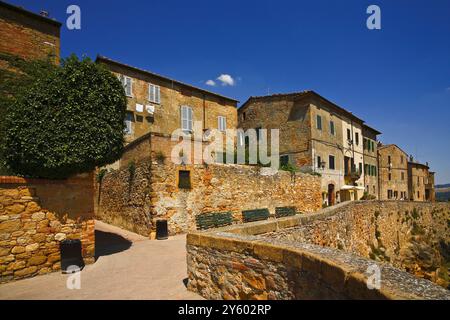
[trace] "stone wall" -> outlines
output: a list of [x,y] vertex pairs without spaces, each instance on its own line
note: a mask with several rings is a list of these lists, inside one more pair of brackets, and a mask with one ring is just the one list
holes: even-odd
[[62,181],[52,181],[36,179],[26,179],[14,177],[0,177],[0,282],[6,282],[60,270],[60,241],[67,239],[80,239],[82,243],[82,253],[86,264],[94,262],[95,242],[93,211],[93,175],[89,174]]
[[[236,221],[241,221],[241,211],[247,209],[268,208],[273,214],[276,206],[295,206],[300,212],[311,212],[321,209],[320,177],[299,173],[293,175],[282,170],[271,176],[270,169],[253,166],[219,164],[207,165],[203,164],[177,165],[171,161],[170,155],[174,142],[166,137],[157,135],[151,137],[151,157],[135,161],[136,169],[132,177],[129,166],[121,166],[121,169],[109,172],[103,179],[99,189],[97,217],[107,222],[146,236],[154,232],[157,219],[168,219],[170,235],[196,230],[195,216],[205,213],[231,211]],[[183,189],[178,186],[179,170],[190,172],[191,189]]]
[[367,202],[354,202],[331,210],[331,214],[322,219],[310,221],[300,226],[264,235],[265,238],[310,243],[335,248],[377,261],[386,262],[396,267],[409,272],[419,277],[428,279],[445,287],[450,285],[447,267],[450,263],[450,205],[446,203],[437,204],[416,202],[384,201],[369,201]]
[[[317,221],[321,221],[335,215],[334,210],[327,208],[318,213],[299,215],[291,217],[222,228],[214,231],[189,233],[187,239],[188,289],[198,293],[208,299],[378,299],[450,299],[450,292],[426,280],[417,278],[386,263],[381,263],[341,250],[309,243],[268,236]],[[379,288],[369,289],[367,285],[369,278],[374,273],[369,269],[379,267],[382,283]],[[337,208],[342,209],[351,204],[340,204]]]

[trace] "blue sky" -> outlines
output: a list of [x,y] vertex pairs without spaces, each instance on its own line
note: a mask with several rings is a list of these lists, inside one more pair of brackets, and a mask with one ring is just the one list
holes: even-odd
[[[71,4],[79,4],[82,14],[82,29],[74,32],[62,27],[62,57],[73,53],[94,57],[100,54],[235,98],[243,102],[250,96],[311,89],[354,113],[382,132],[381,142],[397,144],[420,161],[429,161],[431,168],[437,172],[437,183],[450,183],[450,125],[450,0],[407,0],[373,1],[355,0],[275,1],[211,0],[197,1],[119,1],[11,0],[7,1],[37,12],[43,9],[49,11],[51,16],[62,22],[67,20],[66,8]],[[366,9],[371,3],[381,7],[382,30],[368,30],[366,26]],[[217,78],[222,74],[232,75],[234,85],[223,86]],[[216,87],[206,86],[206,80],[215,80]]]

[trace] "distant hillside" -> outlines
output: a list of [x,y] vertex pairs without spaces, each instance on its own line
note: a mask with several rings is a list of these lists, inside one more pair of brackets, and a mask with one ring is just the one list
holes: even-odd
[[442,184],[440,185],[436,185],[435,187],[436,189],[441,188],[450,188],[450,184]]
[[449,191],[447,187],[446,191],[439,191],[439,189],[436,189],[436,200],[439,201],[449,201],[450,199],[450,189]]

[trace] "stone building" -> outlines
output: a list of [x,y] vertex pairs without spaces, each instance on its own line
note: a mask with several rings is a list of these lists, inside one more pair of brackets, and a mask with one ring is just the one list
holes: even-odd
[[[0,1],[0,53],[12,55],[27,59],[44,59],[49,58],[56,63],[59,63],[60,55],[60,31],[61,23],[49,18],[47,13],[36,14],[19,7]],[[0,66],[6,63],[0,58]]]
[[[196,130],[218,129],[222,131],[237,127],[237,105],[238,101],[164,76],[127,65],[102,56],[98,56],[96,62],[107,66],[124,84],[125,92],[128,98],[126,125],[126,141],[130,142],[150,132],[171,135],[174,130],[179,129],[196,134]],[[194,122],[201,122],[201,128],[195,128]]]
[[409,199],[408,186],[408,155],[401,148],[394,144],[383,145],[379,143],[378,150],[379,178],[379,200],[405,200]]
[[424,164],[418,162],[414,160],[414,159],[411,155],[408,164],[408,181],[409,199],[413,201],[435,201],[434,182],[434,173],[429,171],[428,163]]
[[375,197],[377,200],[379,196],[378,177],[378,149],[377,136],[381,134],[379,131],[364,124],[363,129],[363,139],[364,161],[364,180],[365,192],[369,195]]
[[320,173],[322,177],[322,199],[324,204],[331,205],[341,201],[358,199],[364,192],[364,170],[363,129],[364,121],[343,108],[328,100],[313,91],[302,92],[255,97],[251,97],[239,108],[239,127],[245,130],[252,129],[279,129],[280,145],[280,164],[290,162],[302,171]]

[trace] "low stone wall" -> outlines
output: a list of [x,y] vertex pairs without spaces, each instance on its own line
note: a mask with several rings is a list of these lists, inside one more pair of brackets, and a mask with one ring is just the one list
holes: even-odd
[[[97,216],[104,221],[146,236],[154,235],[156,219],[168,219],[170,235],[196,230],[195,216],[205,213],[231,211],[237,224],[242,221],[242,210],[263,208],[267,208],[274,214],[276,206],[295,206],[299,212],[313,212],[321,209],[320,177],[301,173],[293,174],[282,171],[272,174],[269,168],[262,168],[254,166],[219,164],[207,164],[175,165],[170,158],[171,149],[177,143],[167,138],[156,135],[140,141],[146,148],[151,145],[151,154],[144,158],[141,153],[134,163],[135,170],[130,171],[130,166],[123,166],[118,170],[111,171],[104,177],[99,187],[99,191]],[[191,185],[191,189],[183,189],[178,186],[179,170],[189,171]],[[134,159],[128,154],[122,158],[129,163]],[[138,149],[138,145],[129,150],[133,155]]]
[[[59,242],[65,239],[81,239],[82,245],[82,253],[86,264],[94,262],[95,246],[95,241],[93,213],[93,175],[84,175],[62,181],[30,180],[14,177],[0,177],[0,283],[6,282],[60,270],[60,253]],[[55,193],[50,192],[57,189]]]
[[[336,209],[344,209],[349,203],[339,205],[333,209],[329,208],[316,213],[222,228],[208,232],[198,232],[187,234],[188,289],[198,293],[208,299],[381,299],[450,299],[450,292],[427,280],[421,279],[385,263],[380,263],[340,250],[308,243],[270,237],[264,237],[264,235],[298,227],[316,221],[320,221],[334,215]],[[368,279],[374,273],[369,269],[379,267],[382,286],[378,289],[369,289],[367,285]]]
[[425,278],[446,287],[450,286],[448,268],[450,264],[450,203],[433,203],[401,201],[367,201],[365,202],[353,202],[337,208],[330,208],[329,215],[323,219],[310,221],[299,226],[263,235],[267,239],[275,239],[293,242],[305,242],[339,249],[378,261],[385,262],[411,273],[419,277]]

